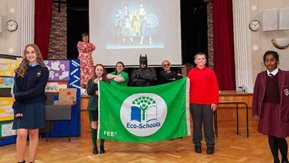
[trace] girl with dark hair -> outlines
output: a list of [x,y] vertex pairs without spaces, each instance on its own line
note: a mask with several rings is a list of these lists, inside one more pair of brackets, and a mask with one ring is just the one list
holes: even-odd
[[87,93],[89,96],[89,102],[88,104],[89,118],[91,126],[91,135],[93,147],[93,149],[92,153],[94,154],[98,154],[98,153],[102,154],[105,153],[104,146],[104,141],[102,138],[100,141],[100,149],[98,152],[97,143],[97,136],[98,116],[98,81],[103,81],[107,82],[108,80],[106,77],[106,71],[103,65],[101,64],[97,64],[94,68],[93,70],[91,79],[88,81],[86,91],[87,89]]
[[267,70],[263,71],[258,74],[256,79],[254,88],[252,110],[254,118],[259,120],[258,129],[259,132],[265,135],[268,135],[268,140],[271,151],[274,159],[274,163],[279,163],[278,150],[280,151],[282,158],[282,163],[288,163],[287,155],[288,151],[288,145],[285,138],[289,135],[289,71],[284,71],[278,68],[279,60],[279,56],[277,52],[273,51],[267,51],[263,57],[263,61],[265,66]]

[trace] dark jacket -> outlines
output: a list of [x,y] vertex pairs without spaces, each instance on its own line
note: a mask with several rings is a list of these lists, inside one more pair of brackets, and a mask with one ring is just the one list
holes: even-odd
[[155,85],[156,80],[157,82],[157,77],[156,72],[154,68],[148,68],[142,69],[144,68],[134,69],[131,75],[130,86],[148,86]]
[[46,99],[45,91],[45,87],[47,83],[49,75],[49,71],[48,71],[47,67],[43,67],[39,65],[37,65],[33,67],[28,67],[28,68],[24,76],[24,77],[19,76],[16,72],[15,79],[13,90],[14,97],[16,101],[14,103],[12,107],[14,109],[14,113],[20,113],[21,111],[21,105],[27,103],[45,103]]
[[98,95],[95,94],[95,93],[98,89],[98,84],[95,84],[92,79],[90,79],[87,84],[87,88],[86,88],[88,96],[89,94],[88,110],[95,111],[98,109]]
[[[280,105],[279,110],[280,108],[279,115],[279,119],[281,123],[285,124],[289,124],[289,73],[288,71],[284,71],[279,69],[278,73],[279,83],[280,101]],[[262,113],[262,107],[266,89],[266,81],[267,73],[268,72],[264,71],[260,73],[257,76],[255,83],[253,97],[252,109],[253,115],[259,115],[259,117]]]
[[181,76],[178,76],[178,73],[174,71],[171,70],[170,72],[167,72],[163,70],[160,72],[159,79],[160,84],[162,84],[170,82],[177,80],[181,78]]
[[[16,100],[17,101],[21,100],[20,101],[24,103],[35,103],[39,102],[41,103],[45,103],[46,99],[45,91],[45,87],[47,83],[49,75],[49,71],[48,71],[47,67],[42,67],[39,65],[32,67],[28,67],[27,71],[23,78],[17,75],[16,76],[16,81],[19,80],[22,85],[20,86],[21,91],[14,92],[14,96]],[[17,85],[15,86],[19,88]]]

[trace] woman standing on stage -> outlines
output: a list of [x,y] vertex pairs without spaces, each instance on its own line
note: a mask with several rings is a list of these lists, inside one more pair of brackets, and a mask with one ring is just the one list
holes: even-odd
[[78,59],[80,60],[81,78],[81,86],[82,88],[86,88],[86,85],[88,81],[91,76],[93,68],[93,62],[92,53],[95,49],[95,45],[93,43],[89,43],[89,37],[88,33],[83,33],[82,36],[82,41],[79,41],[77,45],[78,50],[79,54]]

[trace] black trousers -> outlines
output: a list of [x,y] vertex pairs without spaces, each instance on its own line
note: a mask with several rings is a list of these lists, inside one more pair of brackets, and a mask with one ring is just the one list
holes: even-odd
[[202,126],[204,126],[204,136],[207,146],[214,146],[215,142],[215,136],[213,126],[213,112],[210,105],[196,104],[191,104],[190,106],[190,110],[192,115],[193,125],[193,143],[196,144],[200,144],[203,138],[202,133]]

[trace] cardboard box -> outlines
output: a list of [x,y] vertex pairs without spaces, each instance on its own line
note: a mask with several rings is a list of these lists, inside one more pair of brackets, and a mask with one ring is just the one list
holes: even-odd
[[75,88],[69,88],[65,89],[59,91],[59,96],[58,100],[61,101],[76,101],[76,93],[77,89]]
[[59,92],[58,101],[54,101],[54,105],[74,105],[76,102],[76,93],[77,89],[75,88],[68,88],[66,89],[60,90]]

